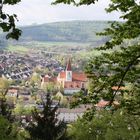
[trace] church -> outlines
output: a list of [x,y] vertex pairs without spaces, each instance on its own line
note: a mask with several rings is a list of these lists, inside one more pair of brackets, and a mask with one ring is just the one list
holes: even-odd
[[71,63],[70,58],[67,63],[67,65],[65,71],[63,71],[59,73],[57,78],[57,82],[64,90],[64,94],[69,94],[69,95],[79,91],[82,89],[85,89],[86,87],[87,79],[87,75],[86,77],[85,73],[81,72],[76,72],[72,71]]
[[70,58],[67,63],[65,71],[61,71],[58,75],[57,77],[52,77],[47,75],[42,78],[42,82],[41,84],[43,85],[48,83],[52,83],[57,84],[58,87],[63,89],[65,95],[72,95],[77,92],[79,92],[82,88],[83,90],[86,89],[87,79],[87,75],[86,77],[85,73],[81,72],[78,72],[72,71],[71,62]]

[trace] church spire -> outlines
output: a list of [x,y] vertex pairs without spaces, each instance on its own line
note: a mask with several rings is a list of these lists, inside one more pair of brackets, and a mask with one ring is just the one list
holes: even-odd
[[66,71],[72,71],[71,66],[71,62],[69,57],[69,59],[66,67]]
[[66,81],[72,81],[72,74],[71,63],[70,58],[69,58],[66,68]]

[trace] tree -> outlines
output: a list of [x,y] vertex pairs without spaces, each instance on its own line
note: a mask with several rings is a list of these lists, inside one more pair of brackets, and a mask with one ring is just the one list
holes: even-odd
[[3,78],[0,78],[0,115],[1,115],[5,118],[10,121],[13,121],[12,113],[12,109],[11,111],[9,104],[7,102],[6,95],[8,90],[9,84],[8,80]]
[[31,79],[30,78],[30,83],[34,88],[38,88],[39,87],[41,83],[41,79],[38,73],[33,73]]
[[[79,102],[83,103],[87,103],[89,102],[95,104],[101,99],[110,100],[110,107],[115,99],[115,98],[119,90],[122,94],[124,91],[120,91],[121,86],[127,86],[127,84],[131,84],[131,88],[125,91],[128,95],[128,98],[124,98],[123,94],[121,99],[119,101],[120,107],[125,108],[134,119],[138,119],[139,117],[140,109],[139,111],[140,105],[139,103],[140,95],[140,45],[139,40],[126,45],[127,39],[132,40],[139,37],[140,33],[140,5],[138,1],[134,0],[111,0],[111,4],[109,6],[106,10],[108,12],[118,11],[122,14],[120,18],[124,19],[124,22],[112,22],[110,28],[106,28],[105,32],[98,34],[101,35],[105,35],[110,36],[111,39],[104,45],[97,49],[104,50],[112,49],[112,54],[107,51],[98,57],[92,58],[87,65],[86,70],[87,75],[91,79],[93,87],[90,92],[86,97],[81,96]],[[61,3],[70,4],[72,3],[77,6],[84,5],[88,5],[93,4],[99,0],[80,0],[77,4],[77,1],[73,0],[57,0],[53,3],[56,4]],[[118,89],[114,91],[112,88],[114,85]],[[115,113],[113,111],[114,115],[115,117]],[[4,29],[6,28],[8,27],[4,27]]]
[[57,86],[55,84],[57,83],[51,82],[46,82],[48,83],[44,83],[41,85],[41,89],[43,89],[43,91],[51,93],[56,93],[58,90]]
[[57,117],[57,110],[58,106],[52,107],[52,100],[51,100],[49,95],[47,95],[46,98],[46,102],[42,102],[43,104],[43,109],[44,110],[40,111],[36,109],[33,110],[32,115],[33,121],[28,124],[27,128],[26,128],[30,135],[30,139],[33,140],[59,140],[63,135],[65,131],[65,126],[64,122],[58,120]]
[[7,120],[7,119],[0,115],[0,140],[16,140],[17,138],[17,128]]
[[16,39],[18,39],[21,34],[21,30],[17,28],[16,29],[15,22],[16,21],[18,21],[17,16],[16,14],[11,15],[4,12],[3,9],[4,5],[13,5],[18,3],[22,0],[0,0],[0,27],[3,31],[4,32],[9,32],[6,36],[7,39],[11,38]]
[[[139,132],[139,124],[140,119],[137,120],[132,116],[121,110],[116,111],[115,114],[112,114],[107,111],[103,110],[102,111],[98,111],[92,119],[93,120],[89,121],[83,118],[80,118],[68,128],[68,137],[72,140],[100,140],[104,139],[105,140],[115,140],[119,139],[128,140],[128,139],[135,140],[139,139],[140,136],[138,132]],[[137,123],[138,125],[136,125]]]
[[0,78],[0,96],[5,96],[9,87],[10,84],[8,80],[4,78]]
[[[127,84],[131,84],[133,88],[127,91],[129,96],[130,100],[127,100],[127,105],[126,102],[124,104],[124,97],[120,102],[122,106],[126,106],[129,104],[133,105],[133,109],[137,108],[140,106],[137,104],[131,104],[134,103],[134,98],[131,98],[132,96],[132,92],[134,93],[135,91],[135,100],[139,98],[140,94],[139,93],[140,88],[139,84],[140,80],[140,45],[139,40],[132,41],[135,40],[133,39],[139,38],[140,32],[140,4],[138,1],[134,0],[110,0],[111,2],[108,8],[106,8],[106,11],[110,13],[115,11],[119,11],[122,15],[120,17],[125,21],[123,22],[111,22],[111,26],[108,28],[102,33],[98,33],[98,35],[102,35],[109,36],[110,38],[111,39],[98,49],[101,50],[105,50],[105,51],[102,55],[98,56],[95,58],[91,58],[89,62],[86,67],[86,72],[89,78],[92,82],[94,87],[90,89],[92,89],[86,100],[85,101],[85,96],[83,102],[91,102],[95,104],[102,98],[110,101],[110,105],[112,104],[121,86],[127,86]],[[56,4],[61,3],[70,4],[72,3],[77,6],[84,5],[89,5],[94,3],[98,1],[99,0],[82,0],[78,3],[75,2],[77,1],[71,0],[57,0],[53,3]],[[117,90],[114,92],[112,89],[113,85],[117,87]],[[136,113],[136,109],[134,114],[140,114],[138,109]],[[131,43],[129,44],[126,43],[129,39]],[[112,54],[111,52],[107,50],[112,50]],[[138,99],[137,102],[138,103]]]
[[8,121],[12,122],[14,118],[12,115],[12,110],[11,110],[9,105],[7,104],[6,99],[7,98],[2,98],[0,101],[0,115],[7,119]]
[[32,110],[33,110],[33,107],[31,107],[25,108],[21,103],[17,103],[14,109],[14,114],[19,116],[24,115],[30,115]]
[[[78,96],[78,103],[91,103],[94,105],[102,99],[110,101],[109,102],[108,106],[111,106],[119,93],[120,98],[119,99],[120,107],[124,109],[122,112],[127,112],[127,113],[126,118],[117,122],[114,127],[110,128],[107,133],[105,138],[110,139],[136,139],[139,137],[133,138],[135,137],[127,138],[129,136],[128,129],[126,134],[121,134],[124,130],[122,129],[124,127],[126,127],[125,120],[129,120],[129,118],[133,118],[133,120],[138,120],[140,113],[140,54],[140,44],[139,40],[140,30],[140,2],[136,0],[110,0],[110,6],[105,10],[109,13],[116,11],[121,13],[120,18],[124,20],[123,22],[110,22],[110,27],[103,32],[97,34],[100,35],[109,36],[110,40],[105,43],[106,44],[97,49],[105,51],[99,56],[91,58],[88,63],[85,70],[91,82],[92,87],[90,87],[90,91],[87,96]],[[66,4],[73,4],[77,6],[84,5],[88,5],[93,4],[99,0],[80,0],[77,4],[77,1],[73,0],[56,0],[53,4],[63,3]],[[134,121],[132,127],[137,125],[136,133],[139,133],[140,126]],[[112,110],[109,115],[113,114],[114,120],[115,122],[115,117],[117,117],[116,111]],[[92,128],[93,132],[95,128],[98,127],[98,123]],[[113,130],[116,130],[120,131],[115,134]],[[124,90],[120,90],[122,86],[126,88]],[[113,86],[117,87],[115,91],[113,90]],[[127,95],[127,99],[124,95],[124,91]],[[92,115],[91,119],[94,119],[95,116]],[[109,121],[113,119],[109,118],[106,120]],[[117,129],[122,125],[122,127],[120,130]],[[107,123],[103,122],[104,123],[103,128]],[[127,85],[131,85],[130,89]],[[83,130],[81,136],[85,131]],[[117,135],[120,133],[122,136]],[[98,135],[94,133],[96,137]],[[116,125],[120,124],[120,126]]]

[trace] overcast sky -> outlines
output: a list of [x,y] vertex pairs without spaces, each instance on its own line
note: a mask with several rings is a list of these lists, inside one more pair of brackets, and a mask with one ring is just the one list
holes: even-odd
[[115,12],[111,14],[107,14],[104,9],[108,6],[109,2],[109,0],[100,0],[97,4],[89,6],[73,7],[75,6],[66,5],[62,4],[58,5],[51,5],[52,0],[21,0],[23,1],[14,6],[6,6],[4,10],[9,13],[11,14],[13,13],[17,14],[19,20],[18,25],[22,25],[39,24],[50,22],[62,21],[79,20],[119,20],[119,14]]

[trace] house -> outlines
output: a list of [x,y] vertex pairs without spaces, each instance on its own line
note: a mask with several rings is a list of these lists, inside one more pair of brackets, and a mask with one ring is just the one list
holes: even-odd
[[7,93],[6,96],[9,97],[13,97],[17,98],[18,96],[19,89],[15,87],[10,87],[12,88],[9,88]]
[[82,117],[82,116],[86,110],[86,109],[77,108],[75,109],[63,108],[59,108],[58,111],[58,118],[59,120],[63,120],[64,122],[68,122],[67,123],[76,121],[78,118],[78,117]]
[[27,89],[21,89],[19,90],[18,99],[22,99],[24,101],[29,101],[31,98],[31,94],[29,90]]
[[56,93],[55,97],[60,100],[60,101],[64,99],[64,95],[59,91],[60,92]]
[[11,107],[15,107],[13,106],[15,105],[18,98],[19,90],[19,88],[17,87],[10,87],[7,92],[6,95],[7,102]]
[[85,112],[89,109],[91,109],[92,105],[88,104],[86,105],[81,105],[77,107],[72,109],[68,108],[58,108],[57,113],[58,111],[58,118],[59,120],[63,120],[63,121],[68,123],[76,121],[79,117],[82,117]]
[[[106,101],[102,99],[94,106],[98,109],[106,108],[107,109],[106,107],[109,106],[110,101]],[[119,102],[117,101],[113,101],[112,106],[113,107],[117,108],[119,106]]]
[[49,83],[53,83],[57,82],[57,81],[56,77],[53,77],[49,75],[44,75],[46,76],[43,76],[41,84],[41,87],[44,87],[42,86]]
[[70,58],[67,64],[66,69],[65,71],[61,71],[58,75],[57,79],[57,83],[60,84],[58,85],[64,89],[64,94],[68,94],[71,95],[76,92],[78,92],[82,89],[85,89],[86,88],[87,78],[86,74],[82,72],[76,72],[72,71],[71,63]]

